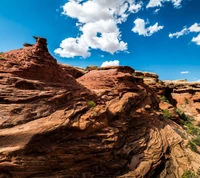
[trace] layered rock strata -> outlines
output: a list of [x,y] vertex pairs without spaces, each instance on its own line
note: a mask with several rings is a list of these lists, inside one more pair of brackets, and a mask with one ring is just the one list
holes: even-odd
[[[94,177],[111,178],[118,177],[122,178],[129,177],[138,178],[142,177],[177,178],[181,177],[186,170],[191,170],[197,173],[200,163],[200,158],[199,154],[192,152],[187,146],[187,134],[184,129],[173,121],[164,119],[161,109],[159,107],[159,98],[153,88],[145,83],[141,79],[133,76],[134,70],[129,67],[110,67],[93,70],[80,77],[73,77],[73,74],[64,69],[48,52],[46,40],[42,38],[36,37],[36,45],[27,45],[22,49],[11,51],[0,55],[0,158],[0,177],[13,178],[49,178],[53,177],[68,178],[90,178]],[[180,132],[186,135],[186,137],[182,138]]]

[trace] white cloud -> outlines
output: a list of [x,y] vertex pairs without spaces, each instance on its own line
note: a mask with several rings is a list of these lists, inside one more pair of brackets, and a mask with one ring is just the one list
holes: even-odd
[[147,29],[146,26],[148,23],[149,22],[145,22],[143,19],[137,18],[134,22],[135,25],[132,30],[134,33],[138,33],[140,35],[146,36],[150,36],[162,29],[165,27],[163,26],[159,26],[158,23],[156,23],[152,26],[149,26]]
[[154,12],[156,14],[161,10],[159,9],[155,9]]
[[181,5],[182,0],[150,0],[146,7],[147,8],[162,7],[163,5],[163,3],[167,2],[171,2],[174,6],[175,8],[179,8]]
[[179,8],[181,5],[182,0],[171,0],[174,6],[174,7]]
[[110,20],[103,21],[105,20],[100,20],[96,22],[88,23],[86,24],[82,27],[80,29],[83,33],[83,35],[81,35],[80,39],[85,45],[90,47],[93,49],[100,49],[103,51],[109,52],[109,53],[113,54],[117,51],[122,51],[127,50],[127,43],[125,43],[122,41],[120,41],[120,36],[121,36],[118,28],[114,20],[110,19]]
[[91,22],[95,22],[101,19],[103,20],[107,20],[111,18],[112,18],[112,12],[107,8],[102,8],[100,4],[95,2],[96,1],[86,1],[86,2],[82,4],[76,1],[72,1],[74,0],[70,1],[63,6],[63,14],[64,14],[72,18],[74,18],[78,19],[79,22],[84,23]]
[[189,28],[190,32],[200,32],[200,24],[196,23],[194,24]]
[[61,57],[72,58],[75,56],[80,56],[84,58],[86,58],[90,56],[90,52],[88,52],[88,46],[87,46],[83,43],[81,43],[83,42],[79,40],[81,39],[72,38],[68,38],[64,40],[63,40],[60,45],[60,48],[58,48],[54,51],[55,53],[60,55]]
[[146,7],[147,8],[157,7],[161,7],[162,5],[161,1],[162,3],[162,0],[150,0]]
[[195,44],[200,45],[200,33],[197,37],[193,37],[192,40],[192,42],[197,43]]
[[200,30],[200,24],[196,23],[193,24],[193,25],[188,28],[186,27],[182,28],[184,29],[179,32],[171,33],[170,32],[169,37],[172,38],[174,37],[179,38],[181,36],[186,35],[190,33],[199,33],[197,37],[193,37],[191,41],[197,44],[198,45],[200,45],[200,32],[199,34]]
[[103,51],[108,52],[112,54],[119,51],[127,51],[127,44],[121,40],[121,33],[118,24],[125,22],[131,13],[136,13],[142,8],[142,3],[135,4],[135,0],[73,0],[69,0],[63,7],[63,14],[70,17],[79,20],[76,24],[80,31],[81,35],[75,38],[68,38],[62,41],[59,48],[56,49],[55,52],[63,57],[68,57],[81,56],[84,58],[90,56],[90,49],[99,49]]
[[102,63],[101,67],[115,66],[119,66],[120,64],[121,63],[117,60],[113,60],[115,61],[106,61]]
[[188,29],[185,27],[184,28],[184,29],[179,32],[171,33],[169,35],[170,38],[177,37],[175,38],[179,38],[179,37],[189,33]]
[[181,74],[189,74],[191,72],[187,71],[182,71]]

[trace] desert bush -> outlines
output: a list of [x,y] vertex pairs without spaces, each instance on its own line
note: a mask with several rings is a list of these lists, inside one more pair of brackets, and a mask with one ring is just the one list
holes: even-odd
[[185,113],[180,110],[181,109],[176,108],[176,111],[179,116],[181,120],[186,121],[188,120],[188,118],[185,114]]
[[200,135],[197,136],[197,137],[192,140],[196,145],[200,146]]
[[190,116],[188,116],[183,112],[179,109],[177,107],[176,112],[177,112],[179,116],[182,121],[181,120],[181,124],[187,126],[188,129],[187,130],[188,133],[191,134],[196,135],[200,135],[200,128],[197,127],[191,122],[194,121],[194,118]]
[[88,101],[88,105],[90,108],[94,108],[96,105],[97,104],[93,101]]
[[187,126],[188,130],[186,131],[190,134],[195,135],[199,135],[200,133],[200,129],[194,126],[192,123],[188,122],[184,122],[184,125]]
[[197,177],[192,171],[188,170],[186,171],[185,171],[181,178],[197,178]]
[[164,119],[169,119],[171,116],[170,112],[168,111],[170,110],[161,110],[163,111],[163,115]]
[[179,116],[181,120],[185,121],[190,122],[194,121],[194,118],[185,114],[185,113],[178,108],[176,108],[176,111]]
[[190,148],[193,152],[197,152],[197,148],[196,144],[191,141],[189,141],[188,144]]

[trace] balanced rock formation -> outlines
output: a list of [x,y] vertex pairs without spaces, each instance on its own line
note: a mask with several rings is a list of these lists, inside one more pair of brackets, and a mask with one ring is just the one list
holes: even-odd
[[[129,67],[114,67],[100,68],[89,72],[80,77],[73,78],[73,74],[64,69],[49,53],[45,39],[36,37],[36,45],[27,45],[22,49],[11,51],[0,55],[0,166],[0,177],[11,178],[52,178],[56,177],[65,178],[102,178],[125,178],[129,177],[138,178],[172,178],[180,178],[187,169],[197,173],[200,165],[200,155],[192,151],[187,145],[187,138],[190,137],[182,127],[169,119],[165,119],[159,105],[159,99],[154,89],[146,84],[140,78],[133,76],[134,70]],[[183,138],[180,133],[185,134]]]

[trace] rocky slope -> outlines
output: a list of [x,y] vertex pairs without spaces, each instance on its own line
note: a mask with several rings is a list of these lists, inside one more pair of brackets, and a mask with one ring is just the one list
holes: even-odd
[[135,177],[158,178],[180,178],[188,169],[196,173],[200,166],[200,155],[190,149],[187,143],[191,136],[181,126],[169,119],[165,118],[160,107],[158,94],[163,95],[165,86],[158,79],[143,83],[143,79],[134,75],[134,70],[129,67],[114,67],[102,68],[81,74],[76,72],[77,68],[63,67],[49,54],[45,39],[36,37],[36,45],[25,44],[25,48],[0,54],[0,173],[0,177],[11,178],[68,178],[77,177],[90,178],[94,177],[111,178],[117,177],[122,178]]

